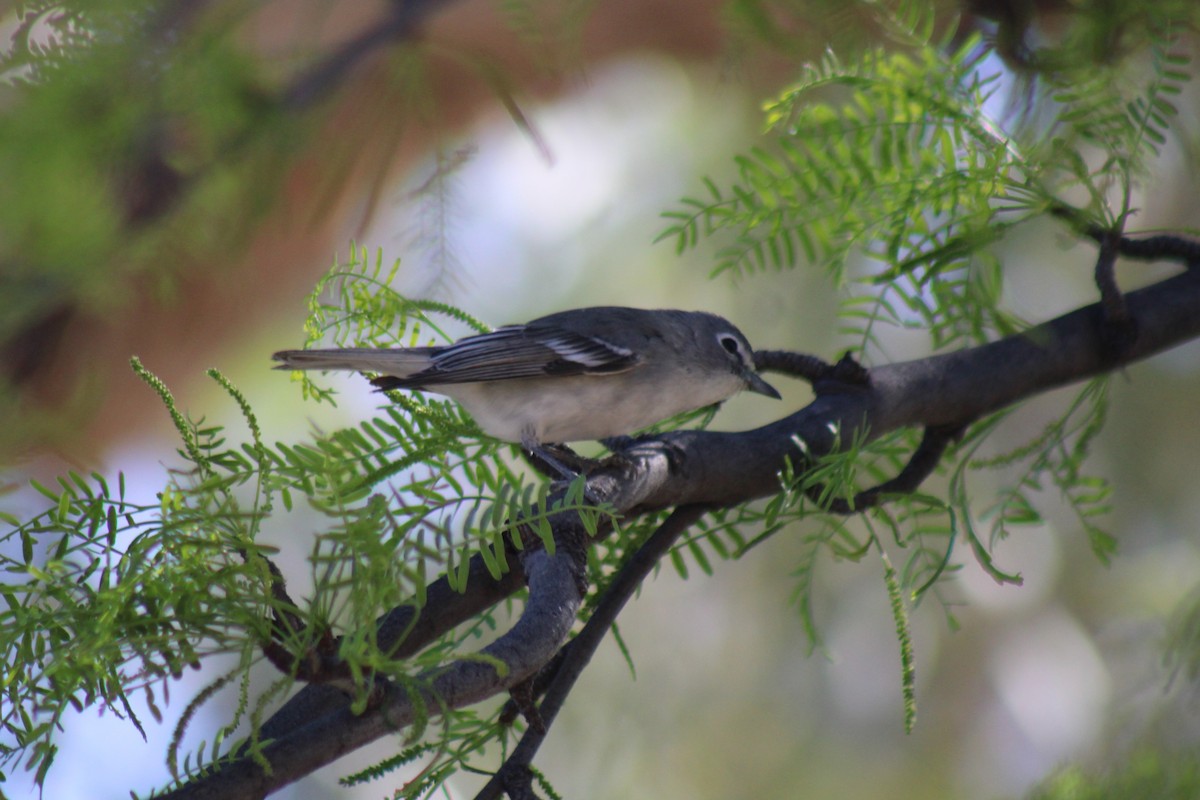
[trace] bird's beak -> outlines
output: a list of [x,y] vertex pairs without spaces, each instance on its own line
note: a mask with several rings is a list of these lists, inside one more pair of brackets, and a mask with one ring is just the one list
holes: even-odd
[[742,374],[747,383],[746,390],[776,399],[781,399],[781,394],[772,386],[756,373],[748,369]]

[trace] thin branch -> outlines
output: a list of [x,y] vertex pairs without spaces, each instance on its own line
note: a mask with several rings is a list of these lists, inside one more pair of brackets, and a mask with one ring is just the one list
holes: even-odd
[[611,582],[602,599],[581,632],[564,648],[562,658],[552,662],[554,674],[538,707],[540,726],[531,725],[501,768],[476,796],[475,800],[497,800],[505,791],[515,800],[520,796],[521,787],[527,787],[531,778],[529,767],[567,697],[626,604],[646,577],[669,551],[681,534],[709,510],[707,506],[692,505],[678,507],[647,539]]
[[1119,232],[1111,231],[1099,239],[1100,248],[1094,271],[1094,279],[1100,293],[1102,307],[1109,322],[1115,324],[1126,323],[1129,319],[1128,310],[1115,276],[1115,267],[1121,239]]
[[755,368],[760,371],[772,371],[790,375],[807,381],[820,393],[842,388],[866,387],[869,383],[869,371],[853,359],[852,355],[848,352],[835,364],[831,364],[814,355],[789,351],[771,350],[763,350],[754,352]]
[[354,67],[378,48],[411,38],[417,25],[447,0],[394,0],[390,4],[391,12],[383,19],[344,44],[313,67],[293,80],[282,96],[280,106],[289,112],[304,109],[318,102],[344,81]]
[[[1189,269],[1200,268],[1200,241],[1172,235],[1157,235],[1146,237],[1136,238],[1123,235],[1118,244],[1118,252],[1123,256],[1137,260],[1152,261],[1168,260],[1181,263]],[[1089,231],[1089,236],[1096,238],[1095,232]]]
[[1076,231],[1103,246],[1109,239],[1116,239],[1112,244],[1118,254],[1128,258],[1145,261],[1174,261],[1190,269],[1200,267],[1200,241],[1174,235],[1157,235],[1145,237],[1130,236],[1091,222],[1083,212],[1064,203],[1057,203],[1049,209],[1051,214],[1067,221]]

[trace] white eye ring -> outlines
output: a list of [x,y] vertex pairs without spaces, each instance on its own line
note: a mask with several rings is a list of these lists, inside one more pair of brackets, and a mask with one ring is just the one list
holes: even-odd
[[722,333],[717,335],[717,339],[720,345],[729,353],[732,355],[742,356],[742,351],[741,344],[735,336],[727,333]]

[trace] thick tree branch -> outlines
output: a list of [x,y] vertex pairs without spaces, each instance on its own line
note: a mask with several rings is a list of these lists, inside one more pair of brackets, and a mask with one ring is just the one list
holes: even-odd
[[951,425],[996,411],[1027,397],[1120,368],[1200,336],[1200,273],[1189,271],[1126,295],[1127,310],[1138,327],[1137,338],[1116,354],[1106,345],[1109,334],[1105,313],[1099,304],[1090,305],[1017,335],[979,347],[871,370],[873,393],[872,430],[878,434],[901,427],[916,425]]

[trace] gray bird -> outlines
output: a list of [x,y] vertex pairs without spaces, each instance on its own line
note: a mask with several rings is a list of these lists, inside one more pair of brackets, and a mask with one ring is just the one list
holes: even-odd
[[[739,391],[747,390],[778,399],[780,394],[754,371],[751,345],[734,325],[715,314],[674,310],[648,310],[620,307],[592,307],[565,311],[460,340],[447,346],[384,349],[350,348],[281,351],[272,355],[282,369],[348,370],[379,373],[371,382],[381,389],[419,389],[445,395],[459,402],[488,435],[520,444],[527,450],[545,456],[541,445],[623,436],[680,413],[722,402]],[[561,469],[552,457],[546,461]]]

